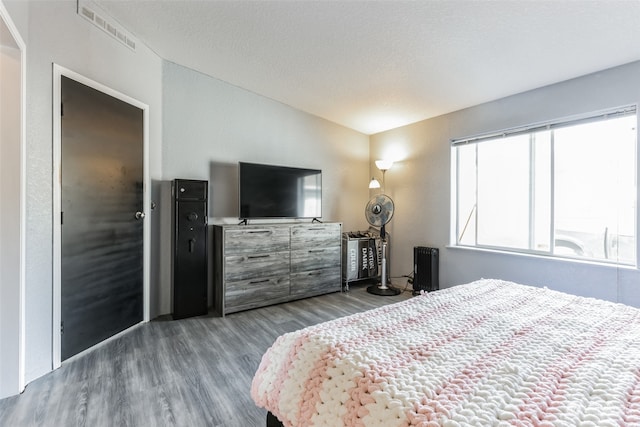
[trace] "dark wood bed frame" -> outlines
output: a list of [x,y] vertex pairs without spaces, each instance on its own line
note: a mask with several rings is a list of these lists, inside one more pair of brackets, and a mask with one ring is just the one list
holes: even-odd
[[284,427],[284,425],[270,412],[267,413],[266,422],[266,427]]

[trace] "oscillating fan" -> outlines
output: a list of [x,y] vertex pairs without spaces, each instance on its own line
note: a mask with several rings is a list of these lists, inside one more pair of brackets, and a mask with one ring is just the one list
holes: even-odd
[[387,286],[387,241],[385,227],[392,217],[394,212],[394,204],[392,199],[388,196],[384,194],[379,194],[371,199],[368,203],[365,209],[365,216],[370,225],[376,227],[380,227],[380,235],[382,243],[382,258],[381,262],[382,266],[381,278],[381,282],[379,286],[374,285],[367,287],[367,292],[377,295],[384,296],[389,296],[398,295],[401,291]]

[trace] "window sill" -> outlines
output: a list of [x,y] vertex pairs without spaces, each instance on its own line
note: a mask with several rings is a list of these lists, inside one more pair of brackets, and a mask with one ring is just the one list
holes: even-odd
[[489,254],[528,258],[533,258],[552,262],[556,262],[597,266],[605,268],[620,269],[632,271],[640,270],[636,266],[625,264],[618,264],[611,262],[605,262],[568,257],[564,257],[534,253],[519,252],[490,248],[453,245],[446,245],[445,248],[449,250],[458,251],[456,250]]

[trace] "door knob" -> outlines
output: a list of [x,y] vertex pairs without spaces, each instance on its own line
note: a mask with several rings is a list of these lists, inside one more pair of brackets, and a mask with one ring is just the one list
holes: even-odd
[[145,213],[139,211],[135,213],[135,218],[138,220],[143,219],[145,217]]

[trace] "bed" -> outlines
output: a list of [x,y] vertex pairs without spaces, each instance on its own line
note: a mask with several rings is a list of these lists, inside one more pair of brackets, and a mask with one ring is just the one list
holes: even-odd
[[376,309],[327,322],[280,336],[264,355],[252,382],[251,395],[256,404],[268,410],[271,424],[274,416],[286,427],[295,426],[385,426],[640,426],[640,310],[632,307],[499,280],[482,280],[411,298]]

